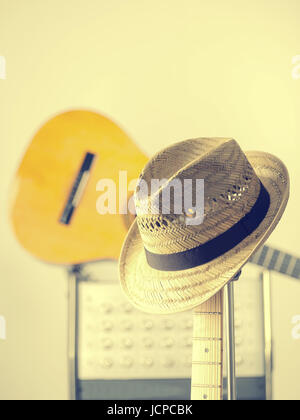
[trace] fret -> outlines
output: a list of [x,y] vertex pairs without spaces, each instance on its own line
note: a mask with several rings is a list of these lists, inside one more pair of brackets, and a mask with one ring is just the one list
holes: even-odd
[[197,395],[197,400],[204,400],[202,401],[209,400],[220,400],[219,396],[222,395],[222,385],[214,385],[204,384],[198,383],[200,384],[196,384],[192,385],[192,395],[195,394]]
[[299,278],[300,272],[300,259],[297,259],[295,266],[292,273],[292,276],[296,278]]
[[279,271],[281,273],[286,274],[287,270],[288,267],[291,259],[292,258],[291,255],[287,254],[285,254],[285,255],[280,268]]
[[222,341],[222,338],[210,337],[201,337],[193,336],[193,340],[209,341]]
[[[214,342],[207,342],[199,341],[195,342],[194,340],[193,355],[193,363],[197,364],[199,362],[208,363],[206,364],[213,363],[222,363],[222,360],[220,360],[220,354],[222,354],[222,341]],[[194,374],[195,376],[195,371]]]
[[192,361],[192,364],[200,365],[217,366],[222,365],[222,362],[212,362],[196,361]]
[[276,264],[275,264],[273,269],[278,272],[279,272],[284,259],[285,255],[284,253],[280,251],[277,259]]
[[222,362],[218,362],[215,364],[210,365],[206,364],[205,365],[199,364],[192,364],[192,369],[193,375],[198,379],[194,381],[192,381],[192,384],[202,382],[207,383],[207,382],[212,385],[220,385],[218,378],[220,370],[221,370]]
[[287,275],[292,276],[292,273],[296,264],[297,260],[297,258],[293,256],[292,256],[288,266],[286,272]]
[[195,316],[208,315],[224,315],[220,312],[201,312],[201,313],[199,312],[195,312],[194,314]]
[[267,253],[265,257],[263,266],[265,267],[269,267],[270,262],[273,255],[274,249],[270,248],[269,246],[268,249]]
[[261,251],[260,256],[258,260],[257,264],[261,266],[264,264],[264,261],[269,249],[267,246],[264,246]]
[[270,263],[268,267],[265,267],[271,270],[273,269],[276,263],[278,256],[280,252],[281,251],[275,250],[274,250]]
[[193,361],[200,361],[198,360],[209,362],[209,361],[218,362],[220,361],[217,357],[222,350],[222,340],[218,340],[220,341],[194,341],[193,346],[193,350],[195,354],[195,357],[193,357]]
[[222,366],[223,358],[223,290],[199,307],[195,309],[194,314],[193,351],[192,372],[191,393],[192,400],[218,400],[222,399],[222,392],[223,370]]
[[260,257],[261,253],[261,249],[260,249],[253,255],[252,256],[249,261],[253,263],[253,264],[257,264],[258,261]]

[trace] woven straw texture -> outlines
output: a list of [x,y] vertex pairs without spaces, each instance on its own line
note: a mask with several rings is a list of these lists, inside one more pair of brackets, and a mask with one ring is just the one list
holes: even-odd
[[[127,235],[120,258],[120,280],[125,293],[135,306],[147,312],[158,313],[171,313],[191,309],[203,303],[220,290],[241,268],[255,251],[264,243],[274,229],[281,217],[287,204],[289,193],[289,179],[287,169],[279,159],[267,153],[261,152],[243,152],[235,140],[220,138],[200,138],[181,142],[165,149],[154,156],[145,167],[140,177],[149,187],[149,194],[145,196],[137,195],[136,205],[137,209],[137,218]],[[149,266],[146,259],[144,248],[156,254],[171,254],[191,249],[212,239],[226,231],[250,211],[257,199],[260,189],[260,180],[268,191],[271,201],[267,215],[255,231],[230,251],[206,264],[190,269],[179,271],[160,271]],[[171,194],[170,214],[153,214],[153,208],[157,202],[157,194],[161,194],[168,184],[175,179],[182,181],[189,179],[204,179],[204,222],[198,225],[186,225],[185,215],[178,215],[173,211],[177,203],[172,202],[173,194]],[[151,195],[150,183],[152,179],[164,179],[169,180],[155,194]]]

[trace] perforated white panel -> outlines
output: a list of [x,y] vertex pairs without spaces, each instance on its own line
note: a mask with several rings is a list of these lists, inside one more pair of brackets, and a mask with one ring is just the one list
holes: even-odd
[[[131,306],[121,290],[118,280],[116,263],[99,263],[86,266],[84,270],[92,281],[80,283],[79,290],[79,378],[83,380],[112,379],[189,378],[191,374],[192,346],[192,313],[188,312],[172,315],[150,315],[139,311]],[[239,377],[258,376],[264,376],[262,303],[261,288],[257,269],[252,270],[247,267],[235,288],[236,302],[236,333],[237,373]]]

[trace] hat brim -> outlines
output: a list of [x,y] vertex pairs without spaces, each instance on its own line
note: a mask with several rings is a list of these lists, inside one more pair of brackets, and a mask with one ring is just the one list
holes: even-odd
[[256,230],[231,250],[206,264],[182,271],[161,271],[151,268],[147,262],[143,244],[136,221],[132,225],[124,242],[120,258],[119,267],[121,285],[125,293],[133,305],[142,311],[160,314],[168,314],[192,309],[200,305],[209,299],[225,286],[246,263],[252,255],[268,238],[280,220],[288,202],[289,192],[289,177],[285,165],[275,156],[262,152],[245,152],[247,158],[266,189],[270,196],[270,206],[267,214]]

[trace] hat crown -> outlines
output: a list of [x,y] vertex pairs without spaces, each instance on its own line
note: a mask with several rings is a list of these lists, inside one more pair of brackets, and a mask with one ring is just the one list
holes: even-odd
[[[257,199],[260,189],[260,181],[237,142],[232,139],[204,139],[200,138],[179,143],[154,156],[146,166],[139,179],[147,185],[147,192],[136,191],[135,199],[137,212],[137,221],[141,237],[145,247],[148,251],[159,254],[168,254],[189,250],[214,238],[227,230],[241,219],[252,207]],[[187,224],[187,217],[191,216],[185,208],[185,196],[187,180],[191,180],[194,190],[196,186],[196,180],[204,180],[204,218],[202,223],[194,225]],[[170,205],[166,212],[162,198],[163,194],[169,192]],[[174,195],[178,185],[183,194]],[[197,191],[192,191],[194,198]]]

